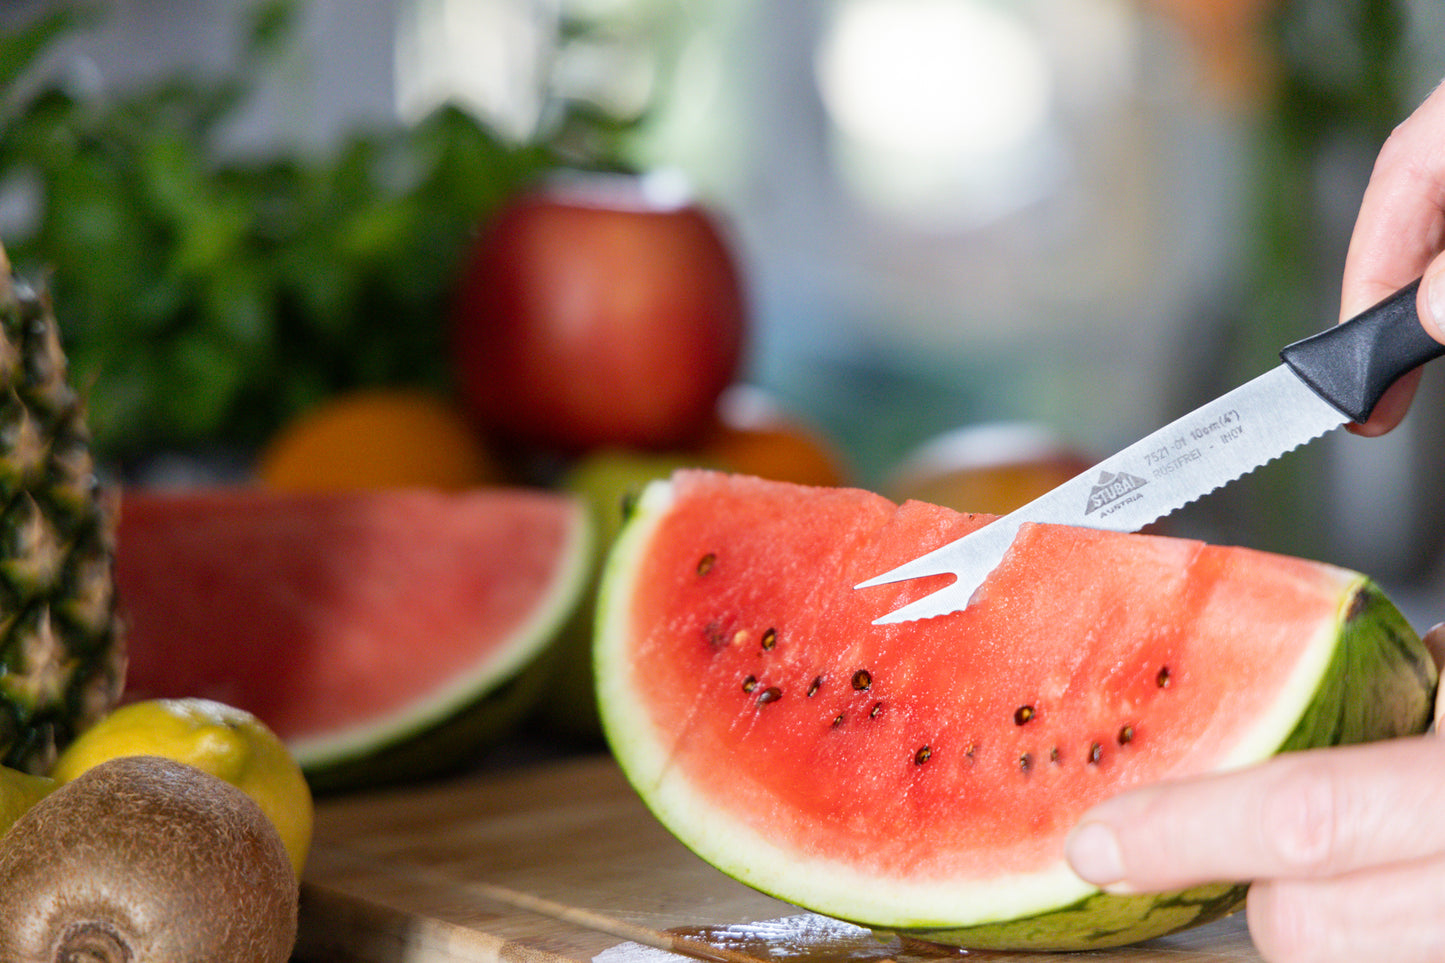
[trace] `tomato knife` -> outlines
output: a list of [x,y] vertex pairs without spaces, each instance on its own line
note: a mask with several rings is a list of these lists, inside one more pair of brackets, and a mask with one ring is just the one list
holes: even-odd
[[965,609],[972,595],[1007,551],[1021,525],[1040,522],[1133,532],[1339,426],[1366,420],[1387,388],[1405,373],[1445,353],[1445,346],[1424,332],[1415,309],[1418,279],[1346,322],[1285,347],[1280,353],[1283,363],[1159,429],[1035,500],[963,537],[855,586],[860,589],[928,576],[952,573],[955,581],[874,621],[878,625],[940,616]]

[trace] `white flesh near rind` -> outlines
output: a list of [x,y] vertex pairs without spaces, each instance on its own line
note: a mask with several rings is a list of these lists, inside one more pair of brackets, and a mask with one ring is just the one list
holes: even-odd
[[574,499],[569,507],[568,542],[560,551],[560,564],[547,590],[524,623],[518,625],[511,635],[468,671],[452,677],[424,697],[384,715],[368,718],[365,723],[314,737],[299,737],[288,741],[288,749],[304,770],[322,769],[369,755],[446,722],[525,670],[550,643],[581,598],[591,570],[595,533],[591,515],[580,500]]
[[[654,533],[674,502],[670,482],[654,482],[646,489],[610,557],[601,589],[595,658],[604,727],[617,760],[645,803],[679,840],[717,869],[759,890],[816,911],[883,929],[951,929],[1028,917],[1070,906],[1099,891],[1076,876],[1062,859],[1041,871],[979,880],[882,880],[874,873],[818,858],[802,858],[713,806],[706,795],[695,791],[686,773],[672,766],[664,734],[655,731],[645,699],[629,697],[646,689],[647,682],[630,677],[631,614],[622,603],[635,595],[632,579]],[[1323,623],[1305,648],[1292,674],[1250,735],[1226,753],[1218,768],[1240,767],[1273,756],[1290,738],[1318,692],[1344,635],[1341,624],[1365,579],[1340,569],[1338,620]]]
[[1343,569],[1334,569],[1339,582],[1336,596],[1340,601],[1335,618],[1330,622],[1321,621],[1313,637],[1304,648],[1289,679],[1280,688],[1273,704],[1257,718],[1256,722],[1216,765],[1218,771],[1245,767],[1275,755],[1296,728],[1313,701],[1343,639],[1342,626],[1354,599],[1367,580],[1363,577]]

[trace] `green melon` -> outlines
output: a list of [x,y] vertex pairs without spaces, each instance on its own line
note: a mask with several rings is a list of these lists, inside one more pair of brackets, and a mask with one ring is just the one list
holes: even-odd
[[204,696],[253,712],[285,741],[316,790],[331,790],[429,776],[465,765],[505,734],[544,696],[550,649],[586,588],[591,562],[592,524],[580,500],[559,494],[513,488],[482,488],[456,493],[415,490],[291,493],[251,489],[124,493],[117,539],[116,583],[131,642],[126,699]]
[[872,620],[941,585],[945,577],[855,591],[851,586],[990,521],[913,501],[900,506],[865,491],[801,487],[709,472],[682,472],[647,489],[608,561],[599,605],[595,658],[604,727],[616,758],[647,805],[680,840],[723,872],[788,903],[868,926],[971,948],[1080,949],[1135,943],[1217,918],[1240,906],[1245,886],[1230,883],[1163,895],[1109,896],[1075,876],[1064,860],[1064,839],[1085,809],[1128,786],[1248,765],[1286,750],[1399,736],[1428,727],[1436,679],[1433,663],[1404,618],[1366,577],[1325,564],[1186,540],[1040,525],[1026,526],[966,611],[926,621],[878,626]]
[[586,749],[601,747],[603,740],[591,656],[596,594],[601,568],[628,512],[628,508],[650,481],[666,478],[681,467],[699,467],[699,460],[680,453],[643,452],[618,449],[603,449],[584,456],[562,478],[559,489],[579,498],[590,509],[596,538],[594,556],[588,588],[556,647],[553,676],[548,680],[549,698],[539,701],[536,717],[545,729],[574,746]]

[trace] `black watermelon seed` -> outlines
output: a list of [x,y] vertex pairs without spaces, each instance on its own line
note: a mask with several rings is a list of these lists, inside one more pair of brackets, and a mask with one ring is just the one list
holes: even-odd
[[1021,771],[1024,775],[1028,775],[1032,767],[1032,757],[1030,753],[1026,752],[1019,757],[1018,763]]
[[775,629],[770,627],[763,634],[761,638],[761,647],[766,651],[775,648],[777,641],[777,634]]
[[1015,724],[1021,726],[1029,722],[1035,715],[1035,710],[1033,706],[1029,705],[1024,705],[1015,710],[1014,717]]
[[717,558],[715,553],[709,552],[702,556],[697,564],[696,571],[699,576],[705,576],[712,570],[716,562]]
[[765,705],[779,700],[782,696],[780,688],[776,686],[770,686],[763,690],[758,697],[756,702],[760,705]]
[[1122,746],[1128,744],[1133,740],[1135,732],[1133,725],[1125,725],[1119,731],[1117,738],[1118,743]]
[[883,709],[883,704],[881,701],[875,703],[872,707],[869,713],[869,719],[877,719],[882,713]]
[[1101,761],[1102,755],[1102,747],[1100,743],[1095,742],[1091,744],[1089,751],[1088,760],[1089,764],[1097,764]]
[[865,669],[861,669],[856,672],[852,678],[852,685],[855,690],[862,691],[868,690],[871,686],[872,679],[870,673]]
[[916,752],[914,758],[915,765],[922,765],[930,759],[932,751],[930,746],[926,745],[919,748]]
[[756,689],[758,682],[757,678],[752,675],[747,675],[742,682],[742,690],[746,693],[751,693]]
[[1164,666],[1159,669],[1155,679],[1156,683],[1159,688],[1165,688],[1169,687],[1171,680],[1170,671],[1168,666]]
[[806,697],[812,697],[818,692],[821,687],[823,680],[822,676],[818,675],[811,683],[806,693]]

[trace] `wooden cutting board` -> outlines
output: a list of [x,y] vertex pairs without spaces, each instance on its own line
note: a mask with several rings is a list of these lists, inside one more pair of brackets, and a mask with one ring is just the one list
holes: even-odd
[[[698,959],[721,963],[936,963],[939,959],[1061,961],[1061,955],[953,951],[920,943],[879,940],[869,933],[766,897],[722,875],[677,843],[646,810],[610,758],[602,755],[473,776],[418,789],[341,798],[319,803],[315,842],[303,883],[301,925],[295,959],[304,963],[683,963]],[[1077,954],[1095,963],[1259,963],[1239,914],[1230,919],[1140,947]]]

